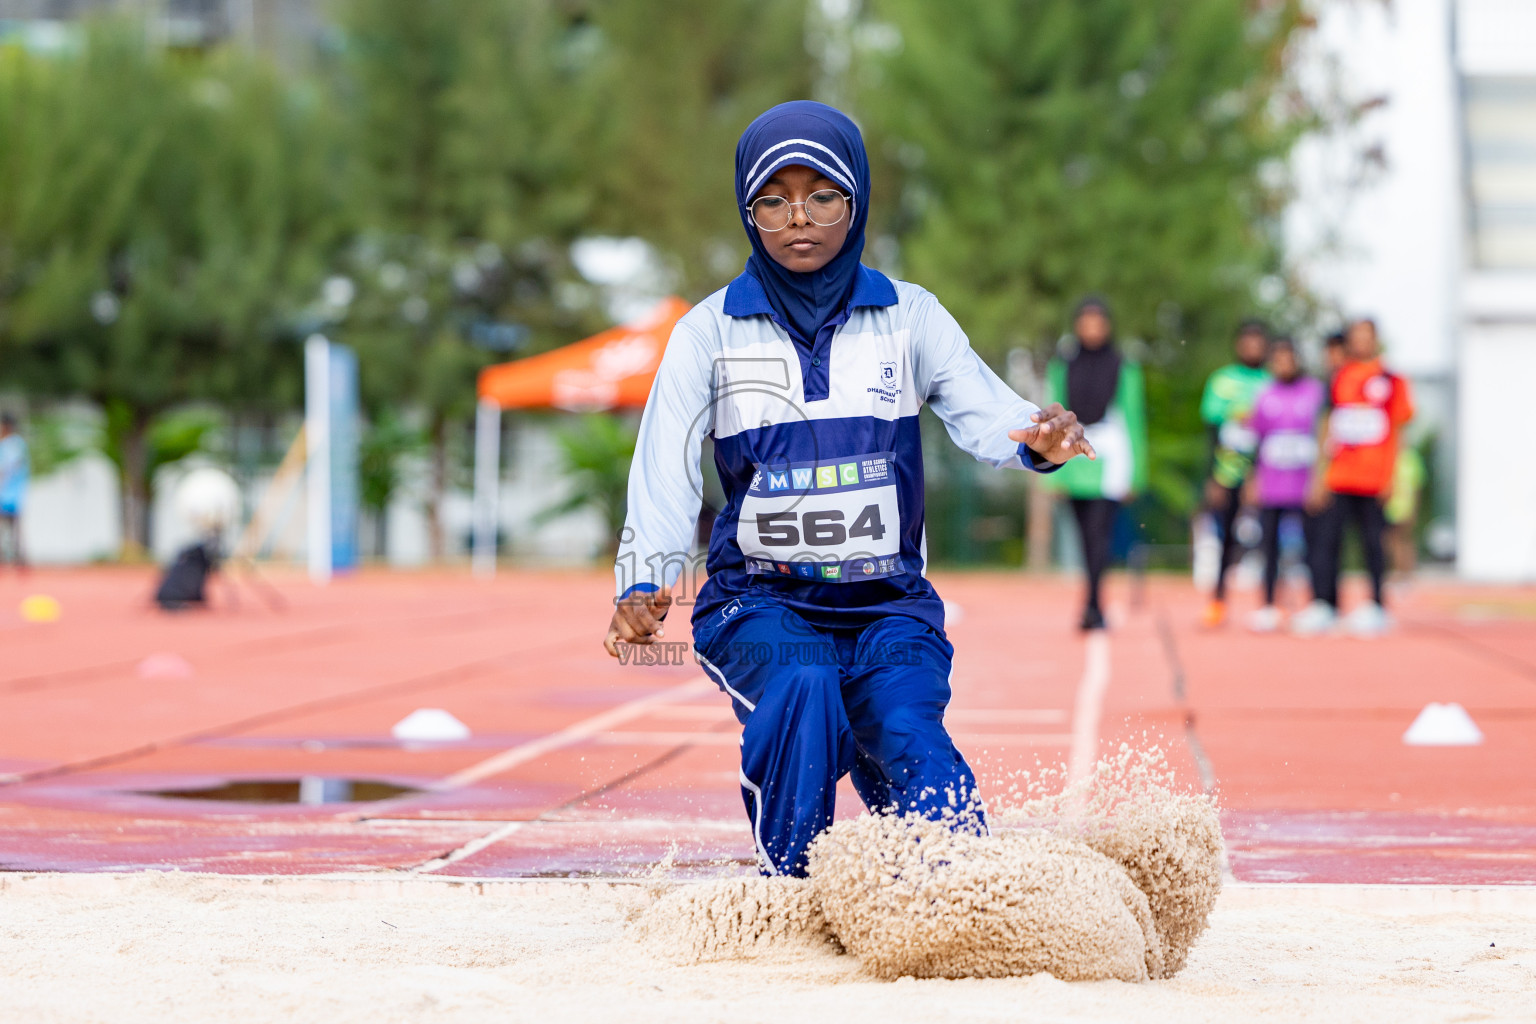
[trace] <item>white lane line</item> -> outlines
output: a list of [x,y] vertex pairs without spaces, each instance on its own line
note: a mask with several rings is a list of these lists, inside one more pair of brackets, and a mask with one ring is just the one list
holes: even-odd
[[528,825],[529,821],[513,821],[501,825],[489,833],[475,838],[445,855],[426,862],[410,869],[410,873],[417,874],[430,873],[473,855]]
[[502,773],[529,761],[603,733],[620,724],[643,715],[655,706],[719,691],[713,682],[706,678],[699,678],[644,697],[634,699],[550,734],[505,750],[443,778],[429,788],[434,791],[446,791],[472,784]]
[[1084,672],[1077,689],[1072,725],[1072,739],[1068,764],[1068,784],[1092,774],[1098,755],[1100,719],[1111,672],[1109,642],[1105,631],[1093,631],[1087,638]]

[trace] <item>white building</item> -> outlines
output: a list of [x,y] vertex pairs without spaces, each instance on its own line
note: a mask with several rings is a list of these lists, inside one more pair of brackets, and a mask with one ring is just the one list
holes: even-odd
[[1339,94],[1357,103],[1376,100],[1352,126],[1300,145],[1293,160],[1299,194],[1286,222],[1286,237],[1309,287],[1345,314],[1377,317],[1392,366],[1414,380],[1420,415],[1414,429],[1438,431],[1445,488],[1453,486],[1458,571],[1469,579],[1536,581],[1536,429],[1526,407],[1536,386],[1536,1],[1524,0],[1325,0],[1302,63],[1304,84],[1315,95]]

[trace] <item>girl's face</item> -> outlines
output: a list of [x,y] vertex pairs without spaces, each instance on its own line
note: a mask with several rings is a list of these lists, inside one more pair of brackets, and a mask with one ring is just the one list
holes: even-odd
[[1108,341],[1110,334],[1110,320],[1098,309],[1090,307],[1078,315],[1074,323],[1074,333],[1085,349],[1095,350],[1101,348]]
[[773,259],[788,270],[800,273],[809,273],[823,268],[841,251],[850,227],[852,209],[851,205],[839,221],[829,226],[816,225],[807,217],[804,205],[813,193],[827,188],[846,195],[844,189],[812,168],[798,165],[786,165],[776,171],[753,197],[753,201],[764,196],[777,196],[791,203],[789,225],[779,231],[769,231],[757,228],[763,246]]
[[1294,381],[1299,375],[1300,365],[1295,352],[1292,348],[1282,345],[1272,347],[1269,358],[1270,373],[1284,382]]

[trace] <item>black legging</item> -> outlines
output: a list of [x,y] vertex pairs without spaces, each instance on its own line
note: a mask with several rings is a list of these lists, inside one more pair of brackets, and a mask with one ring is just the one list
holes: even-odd
[[1216,601],[1225,601],[1226,589],[1226,581],[1229,568],[1237,562],[1241,553],[1241,546],[1236,535],[1236,521],[1241,508],[1241,485],[1226,489],[1226,502],[1222,508],[1214,511],[1222,541],[1221,556],[1214,595]]
[[19,568],[26,566],[22,543],[19,515],[0,513],[0,564],[7,561]]
[[1383,606],[1383,585],[1385,573],[1385,556],[1383,540],[1386,524],[1382,505],[1377,496],[1333,493],[1329,505],[1316,518],[1314,533],[1317,555],[1312,564],[1314,579],[1314,596],[1337,609],[1341,552],[1346,518],[1353,520],[1359,527],[1367,568],[1371,578],[1373,600]]
[[1285,517],[1293,515],[1301,518],[1309,568],[1314,558],[1315,539],[1313,520],[1301,507],[1281,506],[1265,506],[1260,509],[1260,520],[1263,532],[1262,549],[1264,561],[1263,583],[1266,606],[1274,604],[1279,572],[1280,540],[1280,529]]
[[1070,504],[1080,532],[1087,579],[1087,608],[1100,611],[1100,582],[1109,562],[1114,523],[1121,502],[1104,498],[1085,499],[1073,497]]

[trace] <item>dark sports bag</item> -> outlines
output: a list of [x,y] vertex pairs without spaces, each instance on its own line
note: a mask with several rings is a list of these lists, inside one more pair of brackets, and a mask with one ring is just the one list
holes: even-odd
[[181,550],[166,569],[155,595],[155,601],[164,609],[173,610],[192,605],[206,604],[206,583],[209,575],[217,569],[217,554],[207,542],[189,545]]

